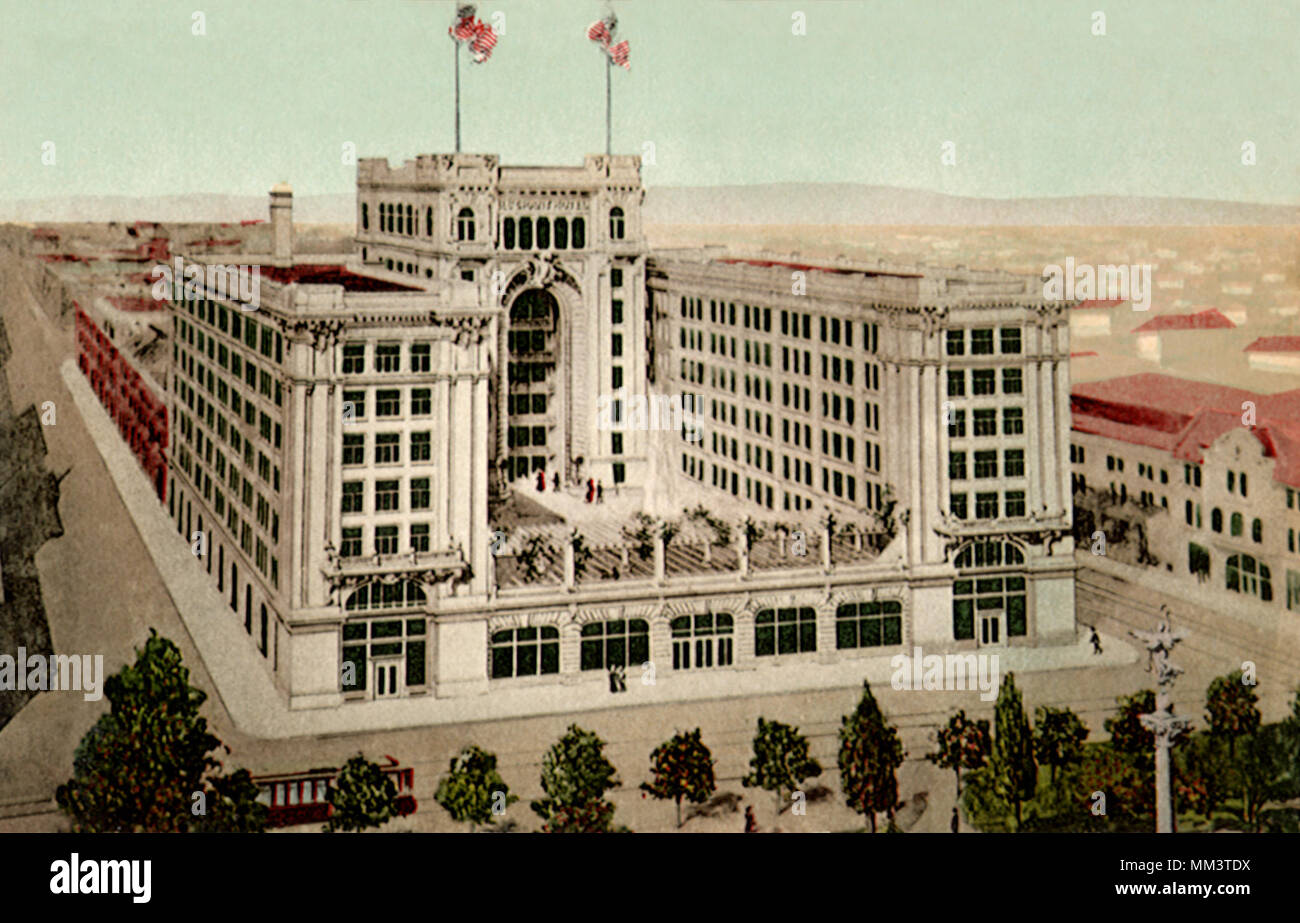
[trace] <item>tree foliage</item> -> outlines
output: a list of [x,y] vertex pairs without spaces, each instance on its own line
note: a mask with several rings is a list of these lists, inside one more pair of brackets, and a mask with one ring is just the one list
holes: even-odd
[[959,710],[956,714],[952,715],[946,725],[936,731],[938,750],[925,757],[940,768],[954,770],[956,775],[957,796],[961,795],[961,773],[963,769],[975,770],[984,766],[991,751],[989,723],[986,719],[975,720],[968,718],[963,710]]
[[335,786],[330,789],[328,796],[332,811],[325,828],[327,832],[358,832],[371,828],[378,828],[397,815],[396,800],[397,796],[396,787],[391,778],[377,765],[359,753],[347,761],[340,771]]
[[677,734],[656,748],[650,756],[653,783],[642,783],[640,789],[657,799],[670,799],[675,802],[677,828],[683,825],[681,806],[683,799],[696,805],[705,802],[716,789],[711,752],[702,741],[701,730],[698,728],[691,732]]
[[550,748],[543,758],[541,780],[545,798],[531,803],[531,809],[543,819],[543,832],[609,832],[615,808],[604,797],[606,792],[620,785],[615,767],[603,756],[604,742],[599,736],[576,725],[570,725],[565,735]]
[[1242,736],[1252,734],[1260,727],[1261,715],[1257,704],[1258,697],[1252,686],[1242,683],[1242,670],[1236,670],[1231,673],[1212,680],[1206,692],[1206,719],[1211,733],[1228,741],[1230,755],[1235,755],[1236,742]]
[[143,648],[136,651],[136,660],[104,681],[110,708],[82,738],[73,756],[73,778],[56,789],[56,802],[72,819],[75,832],[167,832],[208,831],[259,832],[264,828],[268,809],[256,802],[257,790],[246,770],[227,776],[220,774],[221,763],[210,754],[223,746],[199,713],[207,694],[192,686],[178,646],[153,630]]
[[989,762],[993,784],[998,794],[1013,806],[1017,827],[1022,819],[1022,803],[1035,795],[1037,781],[1037,766],[1034,759],[1032,735],[1028,719],[1024,709],[1021,695],[1014,682],[1014,673],[1008,673],[1003,680],[995,706],[995,733]]
[[864,681],[862,698],[852,714],[842,717],[838,763],[846,804],[858,813],[869,817],[873,834],[877,828],[877,814],[884,811],[892,821],[898,802],[897,770],[902,765],[905,754],[896,728],[886,721],[866,681]]
[[1035,756],[1040,764],[1048,764],[1051,768],[1051,782],[1056,782],[1059,770],[1080,760],[1083,752],[1082,747],[1090,731],[1074,712],[1067,708],[1057,708],[1049,706],[1039,706],[1035,711],[1034,745]]
[[472,833],[476,824],[492,825],[494,802],[499,802],[503,808],[517,801],[518,797],[510,794],[508,787],[496,769],[497,759],[495,755],[474,745],[468,745],[450,761],[449,772],[440,779],[434,798],[459,823],[467,823]]
[[757,732],[753,740],[753,755],[750,761],[750,772],[741,780],[744,787],[757,787],[775,794],[779,812],[783,809],[785,793],[799,789],[805,779],[821,775],[822,768],[818,762],[810,757],[808,741],[795,727],[759,717],[757,727]]
[[1119,754],[1130,760],[1144,772],[1152,772],[1154,767],[1154,736],[1151,730],[1141,724],[1140,715],[1154,713],[1156,709],[1156,695],[1154,690],[1146,689],[1132,695],[1118,697],[1119,709],[1117,715],[1105,720],[1104,727],[1110,735],[1112,748]]

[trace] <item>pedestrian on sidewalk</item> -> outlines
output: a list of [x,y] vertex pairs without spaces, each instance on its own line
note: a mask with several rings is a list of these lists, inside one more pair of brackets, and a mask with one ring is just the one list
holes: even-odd
[[958,807],[954,806],[952,810],[950,825],[951,832],[955,834],[959,832],[959,827],[960,823]]
[[560,488],[560,475],[557,469],[553,477],[553,492],[559,492]]
[[587,485],[586,502],[589,504],[593,502],[596,490],[594,479],[588,478]]
[[545,492],[545,480],[546,478],[544,469],[539,469],[537,473],[536,482],[536,488],[538,492]]
[[759,831],[756,823],[753,807],[747,805],[744,814],[744,833],[755,833]]
[[1095,626],[1090,626],[1091,635],[1090,640],[1093,646],[1094,655],[1099,655],[1103,653],[1101,642]]
[[603,503],[603,482],[598,482],[596,490],[596,503]]

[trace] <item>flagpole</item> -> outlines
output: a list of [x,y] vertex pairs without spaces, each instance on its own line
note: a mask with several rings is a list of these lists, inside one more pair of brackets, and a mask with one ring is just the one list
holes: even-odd
[[611,80],[612,63],[610,54],[607,51],[606,56],[606,139],[606,150],[607,156],[612,156],[612,103]]
[[457,154],[461,152],[460,96],[459,55],[461,42],[458,40],[454,42],[455,48],[455,53],[454,57],[455,63],[455,150]]

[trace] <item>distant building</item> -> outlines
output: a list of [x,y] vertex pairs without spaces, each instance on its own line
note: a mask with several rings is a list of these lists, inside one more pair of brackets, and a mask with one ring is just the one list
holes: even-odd
[[1192,314],[1157,316],[1136,328],[1133,333],[1137,338],[1137,350],[1139,357],[1159,363],[1173,355],[1205,348],[1202,331],[1234,328],[1235,324],[1215,308]]
[[1257,370],[1295,374],[1300,373],[1300,336],[1269,336],[1258,338],[1245,348],[1250,367]]
[[1070,317],[1072,337],[1082,337],[1107,336],[1111,335],[1111,317],[1114,310],[1129,302],[1123,300],[1086,300],[1074,305]]
[[1157,374],[1143,374],[1073,386],[1073,427],[1071,456],[1074,491],[1099,490],[1120,504],[1132,504],[1144,511],[1148,544],[1161,569],[1189,581],[1189,594],[1238,605],[1244,595],[1266,605],[1300,612],[1300,389],[1268,395]]

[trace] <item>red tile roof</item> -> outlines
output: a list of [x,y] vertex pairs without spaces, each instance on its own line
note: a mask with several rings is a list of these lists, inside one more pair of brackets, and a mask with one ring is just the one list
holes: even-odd
[[1271,336],[1259,338],[1246,347],[1244,351],[1249,352],[1300,352],[1300,336]]
[[1300,488],[1300,389],[1267,395],[1155,373],[1148,373],[1074,385],[1071,396],[1072,430],[1168,451],[1179,460],[1201,463],[1205,449],[1228,431],[1242,426],[1243,402],[1255,403],[1257,424],[1249,428],[1265,448],[1265,456],[1275,458],[1274,479],[1285,484]]
[[1133,333],[1169,330],[1213,329],[1235,328],[1235,324],[1216,309],[1208,309],[1194,314],[1157,316],[1135,329]]
[[1070,354],[1071,358],[1094,357],[1098,356],[1097,351],[1081,351],[1079,352],[1073,352]]
[[299,264],[290,267],[260,266],[260,273],[281,284],[295,283],[312,284],[341,285],[348,292],[380,292],[421,291],[416,287],[354,273],[337,264]]
[[814,271],[848,275],[889,276],[907,278],[921,278],[920,274],[892,271],[880,272],[871,270],[855,269],[840,267],[831,267],[782,261],[728,258],[715,260],[717,262],[732,265],[741,264],[764,268],[779,267],[801,271]]

